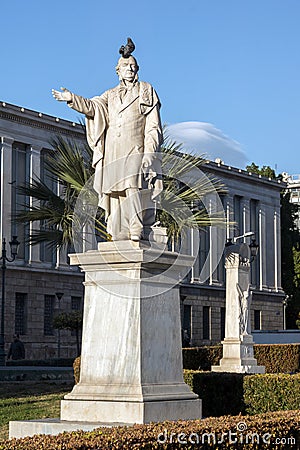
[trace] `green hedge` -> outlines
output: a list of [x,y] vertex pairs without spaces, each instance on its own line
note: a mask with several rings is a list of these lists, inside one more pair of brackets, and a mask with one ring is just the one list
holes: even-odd
[[[266,373],[294,373],[300,371],[300,344],[272,344],[268,345],[264,344],[254,345],[254,355],[259,365],[265,366]],[[222,357],[222,345],[217,346],[207,346],[192,348],[187,348],[183,349],[183,366],[185,369],[198,370],[210,370],[212,365],[218,365],[220,360]]]
[[227,373],[192,371],[184,370],[184,380],[191,388],[202,400],[203,415],[207,417],[241,413],[245,414],[256,414],[270,411],[289,410],[296,410],[300,408],[300,374],[258,374],[254,375]]
[[258,344],[254,346],[254,355],[258,362],[258,365],[263,365],[266,369],[266,373],[292,373],[299,372],[300,368],[300,344]]
[[74,360],[73,364],[74,376],[75,383],[76,385],[79,381],[80,377],[80,369],[81,357],[79,356]]
[[74,450],[111,449],[133,450],[144,449],[152,450],[159,449],[182,449],[186,450],[203,449],[232,449],[237,450],[241,449],[262,450],[272,448],[276,449],[299,448],[300,436],[300,411],[289,411],[253,416],[236,416],[187,421],[170,421],[159,423],[152,423],[148,425],[137,425],[126,427],[100,428],[92,432],[84,432],[78,431],[71,433],[64,433],[57,436],[41,435],[19,439],[14,439],[0,443],[0,450],[37,450],[41,449],[54,450],[70,449]]
[[184,370],[184,380],[190,387],[192,391],[199,395],[202,400],[202,408],[203,416],[208,417],[212,416],[216,417],[224,415],[235,415],[245,411],[245,407],[243,399],[243,374],[210,372],[207,372]]
[[207,346],[191,348],[184,348],[182,352],[183,358],[183,365],[184,369],[199,370],[210,370],[212,365],[218,365],[220,360],[222,357],[222,346],[220,345],[218,346]]
[[251,375],[244,377],[244,393],[245,411],[249,414],[262,413],[270,411],[300,409],[300,373],[292,375],[286,374],[275,374]]

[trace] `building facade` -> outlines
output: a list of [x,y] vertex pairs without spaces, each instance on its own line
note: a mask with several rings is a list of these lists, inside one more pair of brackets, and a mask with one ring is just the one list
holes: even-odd
[[[71,331],[58,331],[53,328],[52,322],[53,316],[61,311],[69,311],[82,308],[83,298],[83,277],[78,268],[68,266],[66,252],[52,252],[43,244],[30,246],[25,243],[25,238],[31,230],[26,226],[13,224],[10,217],[33,199],[21,197],[16,189],[16,185],[25,184],[36,177],[46,180],[44,161],[46,153],[52,150],[50,140],[58,136],[84,143],[85,137],[81,125],[13,105],[0,102],[1,193],[0,216],[0,239],[8,241],[15,234],[21,243],[17,259],[14,263],[8,264],[6,272],[5,339],[7,349],[14,333],[18,333],[26,348],[26,358],[71,357],[76,356],[76,339]],[[219,177],[228,190],[221,198],[228,223],[235,221],[236,227],[228,225],[226,231],[227,239],[253,231],[259,246],[259,253],[251,268],[251,287],[253,291],[252,328],[268,330],[282,329],[283,319],[282,301],[284,296],[281,286],[280,269],[280,192],[282,185],[277,181],[268,179],[220,163],[208,162],[203,167],[203,173]],[[191,232],[189,252],[194,252],[194,242],[199,243],[194,265],[189,275],[181,284],[182,327],[188,332],[191,345],[200,345],[220,342],[224,336],[225,320],[225,278],[224,261],[222,257],[216,267],[213,263],[217,242],[214,236],[214,228]],[[200,273],[205,263],[214,268],[205,280],[201,279]],[[250,242],[248,237],[242,240]]]
[[[231,240],[246,233],[253,232],[253,236],[240,238],[239,242],[250,243],[254,237],[259,246],[258,254],[251,264],[251,288],[253,295],[251,310],[251,319],[252,329],[261,330],[278,330],[283,328],[283,307],[284,293],[281,286],[281,248],[280,225],[280,192],[287,185],[279,180],[271,179],[239,169],[228,166],[222,163],[210,162],[203,167],[203,171],[221,180],[226,187],[227,192],[221,198],[227,220],[226,240]],[[222,258],[216,268],[205,282],[201,282],[199,276],[208,252],[211,259],[211,267],[217,250],[218,241],[214,237],[214,231],[212,227],[200,232],[200,245],[199,258],[196,262],[191,280],[181,286],[183,317],[183,325],[191,337],[191,345],[200,345],[220,342],[224,338],[225,328],[225,278],[224,259]]]
[[[1,243],[4,237],[8,245],[12,235],[17,235],[20,245],[16,262],[7,264],[5,291],[5,342],[7,351],[14,334],[17,333],[25,344],[26,358],[35,359],[63,356],[68,357],[76,356],[76,338],[71,331],[58,331],[53,328],[52,319],[56,313],[82,308],[83,299],[83,277],[78,268],[68,266],[66,252],[52,251],[44,244],[32,246],[25,243],[25,238],[30,231],[28,226],[14,224],[11,219],[13,215],[33,200],[17,192],[16,186],[28,183],[37,177],[46,182],[47,175],[44,164],[45,155],[51,150],[50,140],[58,136],[84,142],[84,137],[81,125],[2,102],[0,106],[1,185],[0,224],[0,233]],[[54,182],[52,188],[59,187]],[[64,295],[59,299],[57,293]]]

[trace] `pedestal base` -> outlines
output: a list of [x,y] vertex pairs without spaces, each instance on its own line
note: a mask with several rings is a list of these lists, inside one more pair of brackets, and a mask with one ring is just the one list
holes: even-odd
[[211,371],[216,372],[226,372],[237,373],[256,374],[264,374],[265,372],[265,368],[264,366],[240,364],[236,364],[236,362],[234,361],[230,361],[229,359],[223,363],[224,364],[220,363],[220,366],[213,366],[211,367]]
[[79,431],[79,430],[86,431],[91,431],[102,426],[102,427],[106,427],[119,426],[126,425],[123,423],[116,423],[110,424],[102,423],[70,421],[64,421],[57,418],[52,419],[42,419],[38,420],[18,421],[11,421],[9,424],[9,437],[10,439],[14,438],[18,439],[27,436],[29,437],[37,434],[41,434],[56,435],[60,433],[66,432]]
[[[91,431],[100,427],[131,426],[136,423],[141,424],[171,420],[185,420],[200,419],[202,416],[202,402],[198,399],[191,400],[180,400],[142,403],[134,402],[116,402],[94,401],[81,401],[63,400],[61,403],[61,419],[51,419],[20,421],[11,421],[9,425],[9,438],[20,438],[37,434],[45,434],[56,435],[63,432],[70,432],[79,430],[86,431]],[[66,420],[62,419],[65,415],[68,419]]]
[[105,420],[106,423],[111,424],[115,422],[130,424],[134,423],[143,424],[153,422],[158,422],[166,420],[177,420],[181,419],[185,420],[201,418],[201,402],[199,399],[187,400],[180,400],[168,401],[138,402],[88,401],[81,401],[63,400],[61,403],[61,419],[68,418],[68,421],[78,420],[79,416],[86,420],[93,422]]

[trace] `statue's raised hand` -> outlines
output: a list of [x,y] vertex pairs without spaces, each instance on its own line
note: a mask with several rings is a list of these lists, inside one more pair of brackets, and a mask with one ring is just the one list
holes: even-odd
[[52,89],[52,94],[55,99],[59,101],[63,101],[67,102],[72,100],[72,96],[71,92],[67,89],[63,87],[62,86],[61,91],[58,91],[54,89]]

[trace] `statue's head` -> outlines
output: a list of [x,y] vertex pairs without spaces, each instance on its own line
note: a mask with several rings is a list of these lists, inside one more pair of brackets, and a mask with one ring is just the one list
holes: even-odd
[[136,79],[137,79],[137,75],[139,68],[136,59],[132,56],[125,58],[121,56],[118,61],[118,63],[116,67],[116,71],[120,81],[123,80],[127,81],[132,82]]
[[122,56],[119,59],[116,69],[117,74],[120,80],[123,80],[131,82],[137,80],[137,74],[139,67],[135,58],[131,55],[135,48],[135,46],[131,38],[127,38],[127,44],[121,46],[119,52]]

